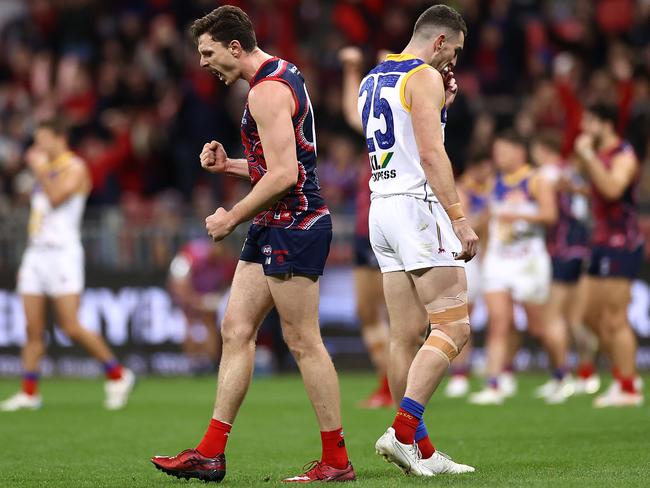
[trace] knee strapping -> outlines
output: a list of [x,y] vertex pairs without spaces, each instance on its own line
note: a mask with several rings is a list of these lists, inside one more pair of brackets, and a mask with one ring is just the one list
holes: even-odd
[[437,307],[429,314],[429,321],[432,330],[422,348],[436,353],[449,363],[459,354],[460,350],[455,342],[441,327],[447,328],[456,326],[469,325],[469,316],[467,303],[464,294],[453,297],[442,297],[433,304]]

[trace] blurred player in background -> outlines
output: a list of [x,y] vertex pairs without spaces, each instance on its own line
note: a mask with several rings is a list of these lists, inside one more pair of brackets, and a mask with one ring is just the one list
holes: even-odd
[[[393,407],[393,403],[387,377],[388,342],[389,328],[384,318],[386,313],[381,273],[377,259],[370,244],[368,218],[370,202],[370,189],[368,183],[371,177],[370,165],[365,164],[359,174],[358,190],[356,198],[356,217],[354,251],[354,274],[357,312],[363,339],[379,378],[379,387],[361,405],[367,408]],[[343,113],[347,123],[359,133],[363,133],[363,127],[357,111],[358,89],[362,78],[363,58],[361,50],[355,47],[346,47],[340,51],[339,57],[343,67],[343,86],[342,103]]]
[[589,209],[587,194],[588,188],[584,180],[573,167],[563,160],[561,152],[561,139],[559,134],[547,131],[537,135],[532,139],[531,150],[532,161],[539,167],[540,176],[548,180],[556,190],[558,210],[558,221],[547,229],[547,246],[552,262],[552,283],[546,311],[546,333],[555,336],[559,344],[563,345],[559,354],[566,357],[571,335],[574,340],[579,360],[576,380],[572,383],[566,381],[564,387],[559,387],[557,378],[552,379],[536,391],[537,396],[558,402],[574,393],[594,393],[600,388],[600,381],[593,364],[598,348],[597,338],[581,323],[585,299],[584,286],[580,287],[578,283],[584,270],[589,252],[589,231],[588,227]]
[[29,243],[22,260],[17,279],[17,290],[21,297],[25,312],[27,340],[22,351],[23,378],[22,391],[0,404],[0,411],[40,408],[42,400],[38,390],[40,361],[46,350],[45,335],[47,305],[49,298],[55,309],[58,325],[71,340],[83,347],[104,366],[106,377],[104,406],[112,411],[125,406],[135,382],[134,374],[119,363],[102,337],[84,328],[77,319],[81,293],[84,287],[84,258],[80,229],[86,200],[92,185],[85,163],[69,149],[66,130],[59,120],[41,122],[35,131],[34,144],[26,153],[26,161],[37,183],[32,194],[29,227]]
[[514,131],[510,130],[497,135],[493,145],[493,158],[497,171],[495,182],[490,201],[489,239],[483,261],[483,272],[484,296],[489,316],[486,344],[488,381],[483,390],[470,396],[470,402],[476,404],[501,404],[508,393],[499,385],[499,377],[511,356],[511,332],[514,327],[514,303],[521,303],[526,313],[529,333],[539,338],[549,355],[555,377],[564,381],[566,357],[562,356],[562,344],[555,344],[556,338],[545,334],[545,307],[550,289],[551,265],[545,242],[545,227],[554,223],[557,218],[557,210],[553,186],[545,179],[541,178],[527,162],[527,150],[525,141]]
[[636,375],[636,356],[637,340],[627,318],[627,312],[631,299],[631,283],[641,267],[643,256],[643,239],[637,220],[638,207],[637,198],[640,167],[632,147],[616,133],[618,114],[615,108],[604,105],[595,105],[584,112],[582,123],[582,133],[576,140],[575,151],[592,188],[592,208],[594,227],[591,242],[591,257],[586,284],[585,322],[596,330],[604,350],[610,359],[615,379],[610,388],[593,402],[596,407],[640,406],[643,402],[640,379]]
[[190,363],[191,370],[196,373],[214,372],[218,363],[221,346],[221,338],[217,331],[219,304],[231,284],[235,269],[236,261],[223,244],[219,244],[203,239],[197,239],[186,243],[171,263],[168,284],[171,295],[183,311],[187,324],[186,333],[182,348]]
[[[494,182],[494,174],[493,165],[489,154],[479,153],[471,157],[463,174],[458,181],[457,188],[462,206],[468,213],[467,217],[470,224],[477,233],[481,243],[487,235],[488,207],[489,198]],[[451,376],[444,390],[445,396],[452,398],[464,397],[469,391],[469,377],[471,370],[471,336],[468,342],[451,364]],[[465,269],[467,278],[468,296],[468,309],[471,317],[473,305],[481,294],[481,280],[480,244],[479,250],[474,258],[466,263]]]
[[[417,20],[411,40],[401,54],[389,55],[361,81],[358,104],[370,157],[372,198],[369,219],[371,243],[383,274],[384,292],[390,320],[389,379],[393,397],[402,401],[393,423],[376,443],[376,452],[408,473],[420,476],[432,476],[439,473],[459,473],[475,471],[472,467],[456,463],[436,450],[429,438],[423,419],[425,406],[445,374],[451,360],[458,355],[470,335],[464,260],[474,257],[478,239],[464,215],[455,186],[451,164],[445,150],[443,140],[446,105],[453,101],[457,88],[452,72],[468,31],[460,13],[442,4],[427,9]],[[431,331],[423,346],[422,339],[429,325]]]
[[316,143],[313,111],[303,77],[294,65],[264,52],[258,47],[252,23],[244,11],[234,6],[222,6],[192,23],[191,32],[198,45],[201,66],[217,76],[229,86],[242,78],[249,83],[250,89],[241,124],[241,133],[247,159],[230,159],[217,141],[206,143],[201,154],[201,166],[214,173],[224,173],[252,181],[252,191],[229,211],[219,208],[205,220],[208,233],[216,241],[223,239],[241,223],[253,219],[236,270],[222,327],[223,352],[219,370],[217,396],[211,422],[199,445],[172,457],[156,456],[152,460],[156,467],[173,476],[199,478],[205,481],[220,481],[226,474],[225,449],[232,425],[249,387],[253,370],[256,335],[262,321],[274,305],[278,311],[285,340],[297,363],[321,430],[322,456],[302,474],[285,480],[289,482],[338,481],[355,480],[355,474],[347,455],[341,426],[339,385],[335,369],[321,338],[318,320],[319,283],[329,251],[332,234],[331,216],[321,196],[316,171]]

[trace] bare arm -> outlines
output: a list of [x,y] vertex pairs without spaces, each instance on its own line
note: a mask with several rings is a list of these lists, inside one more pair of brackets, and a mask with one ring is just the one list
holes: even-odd
[[63,203],[76,193],[87,193],[90,188],[90,180],[87,168],[82,164],[74,163],[64,169],[54,177],[50,177],[50,172],[47,163],[47,156],[37,150],[30,149],[26,157],[28,164],[34,173],[35,178],[42,187],[52,207],[57,207]]
[[234,159],[228,158],[226,162],[226,167],[225,172],[227,175],[244,179],[250,179],[248,168],[248,163],[246,159]]
[[522,219],[532,223],[547,225],[552,225],[557,221],[558,213],[555,187],[548,179],[536,176],[534,180],[534,196],[538,203],[538,213],[531,215],[526,215],[521,217]]
[[441,75],[433,69],[425,69],[416,73],[408,80],[405,92],[406,98],[410,105],[414,133],[422,166],[428,182],[438,199],[445,209],[461,202],[457,193],[451,164],[444,147],[441,128],[441,108],[444,102],[444,87]]
[[230,176],[236,177],[244,179],[249,179],[248,165],[246,159],[234,159],[228,158],[223,146],[218,142],[214,140],[205,144],[200,155],[201,164],[203,168],[212,173],[224,173]]
[[362,77],[362,70],[363,60],[361,50],[355,47],[345,47],[339,53],[339,58],[342,64],[343,70],[343,76],[342,109],[345,120],[352,128],[363,134],[363,128],[357,108],[359,88]]
[[611,168],[606,168],[598,158],[595,153],[589,154],[581,155],[588,175],[596,188],[607,200],[613,201],[620,198],[631,183],[637,171],[637,163],[635,158],[629,151],[615,156],[612,162]]
[[298,170],[295,135],[292,120],[294,109],[294,102],[290,89],[280,82],[266,81],[255,86],[250,92],[248,101],[250,110],[257,123],[257,128],[264,151],[267,171],[248,194],[229,211],[220,208],[206,220],[206,226],[213,239],[219,240],[231,233],[238,224],[250,219],[279,200],[296,184],[298,177]]
[[441,125],[441,110],[445,102],[445,90],[441,74],[433,69],[423,69],[409,78],[405,88],[405,98],[411,109],[411,115],[415,138],[422,166],[428,182],[436,196],[449,215],[455,231],[463,246],[463,250],[460,259],[471,259],[476,253],[478,238],[464,216],[455,184],[452,167],[444,146]]

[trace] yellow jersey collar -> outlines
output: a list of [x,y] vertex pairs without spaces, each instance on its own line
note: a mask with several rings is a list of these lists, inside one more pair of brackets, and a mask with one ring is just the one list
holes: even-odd
[[62,169],[67,166],[70,160],[74,154],[72,151],[66,151],[54,159],[50,164],[50,171],[56,171]]
[[532,173],[533,169],[529,164],[525,164],[525,165],[518,169],[512,173],[506,174],[503,175],[503,180],[505,184],[509,186],[513,186],[518,184]]

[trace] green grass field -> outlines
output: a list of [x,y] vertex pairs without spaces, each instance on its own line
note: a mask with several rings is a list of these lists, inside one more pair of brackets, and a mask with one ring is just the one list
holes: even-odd
[[[583,487],[650,486],[650,408],[599,411],[591,408],[589,398],[576,398],[564,405],[550,407],[530,397],[533,387],[544,380],[541,376],[520,377],[520,394],[502,407],[475,407],[460,400],[432,399],[425,416],[435,444],[456,459],[476,466],[477,473],[453,477],[441,476],[431,479],[409,478],[374,454],[374,442],[393,418],[390,411],[363,411],[354,406],[375,385],[371,375],[345,375],[341,379],[346,442],[359,480],[354,486],[394,487],[411,485],[462,486],[579,486]],[[187,486],[187,481],[171,478],[155,470],[148,460],[152,454],[172,454],[197,444],[210,418],[215,383],[213,379],[145,379],[141,380],[126,410],[111,413],[100,408],[103,394],[100,381],[54,379],[43,382],[44,408],[37,412],[0,413],[0,486],[110,487]],[[228,447],[228,473],[223,483],[229,486],[275,486],[285,476],[298,474],[303,464],[320,456],[319,434],[298,375],[255,380],[238,419]],[[1,380],[0,396],[4,397],[16,390],[16,381]]]

